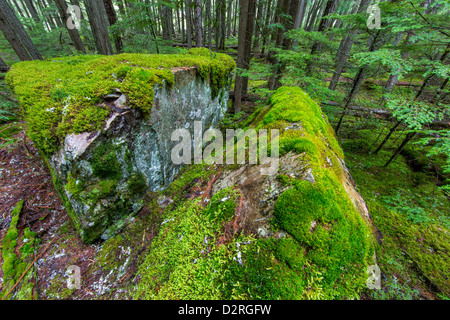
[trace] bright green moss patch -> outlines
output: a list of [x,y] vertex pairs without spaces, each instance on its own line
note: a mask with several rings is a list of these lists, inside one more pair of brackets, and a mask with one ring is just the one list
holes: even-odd
[[[350,169],[357,185],[369,208],[374,223],[383,234],[383,243],[377,247],[377,260],[383,274],[382,290],[368,291],[369,295],[375,299],[424,299],[424,292],[436,294],[436,298],[441,297],[450,297],[450,287],[448,277],[448,270],[450,270],[450,257],[448,253],[450,249],[450,201],[443,191],[435,186],[436,178],[432,173],[412,170],[408,165],[406,158],[400,155],[387,167],[382,167],[395,149],[396,144],[391,148],[389,144],[375,156],[366,154],[367,147],[376,140],[379,131],[371,128],[350,133],[352,138],[346,139],[342,144],[347,156],[346,163]],[[412,144],[409,148],[418,148]]]
[[191,50],[184,54],[163,55],[123,54],[111,56],[89,55],[59,58],[45,61],[28,61],[15,64],[7,75],[7,82],[14,89],[27,121],[30,137],[44,153],[49,154],[54,152],[66,134],[100,130],[110,110],[102,102],[105,95],[115,93],[117,89],[128,96],[131,107],[140,110],[145,116],[150,113],[153,101],[153,86],[164,83],[173,84],[174,76],[170,70],[177,67],[197,67],[200,76],[211,84],[213,95],[217,95],[219,91],[228,81],[229,74],[235,68],[235,62],[225,54],[212,54],[205,48]]
[[117,158],[118,147],[110,141],[100,144],[93,150],[91,164],[94,174],[100,178],[114,177],[118,175],[121,170],[119,162]]
[[[1,297],[5,297],[7,293],[22,276],[31,260],[31,259],[35,252],[35,246],[36,242],[35,238],[36,234],[29,229],[28,227],[24,229],[23,235],[19,237],[19,231],[17,228],[18,220],[24,204],[24,200],[20,200],[11,213],[12,217],[7,233],[3,240],[2,252],[3,264],[3,290],[0,295]],[[32,292],[34,285],[31,281],[32,275],[32,269],[23,278],[19,286],[7,297],[10,298],[15,295],[16,299],[23,300],[28,299],[32,299]],[[23,243],[16,253],[16,247],[19,242]]]

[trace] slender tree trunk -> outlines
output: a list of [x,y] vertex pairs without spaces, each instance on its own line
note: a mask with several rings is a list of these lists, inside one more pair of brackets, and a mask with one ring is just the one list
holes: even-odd
[[264,54],[267,42],[269,35],[269,26],[271,19],[271,10],[272,0],[268,0],[268,1],[265,13],[265,19],[264,26],[262,32],[262,39],[261,50],[261,54]]
[[212,49],[212,30],[211,7],[211,0],[206,0],[206,18],[207,24],[208,42],[208,47],[211,52]]
[[[237,68],[245,69],[245,58],[247,38],[247,24],[250,2],[254,2],[254,0],[239,0],[240,11],[239,20],[238,46]],[[234,89],[235,95],[234,106],[234,110],[235,114],[239,113],[241,110],[243,77],[236,74],[235,85]]]
[[[184,1],[182,0],[180,0],[181,19],[181,27],[182,39],[182,43],[185,43],[186,41],[185,24]],[[210,1],[212,0],[208,0]]]
[[196,26],[196,47],[202,47],[203,42],[202,25],[202,5],[201,0],[195,0],[196,6],[195,6]]
[[[112,26],[117,23],[117,17],[112,0],[103,0],[103,1],[107,15],[108,21],[109,21],[109,25]],[[113,36],[115,44],[116,52],[119,54],[121,51],[123,46],[121,37],[118,33],[117,31],[113,32]]]
[[387,167],[395,158],[403,149],[406,145],[416,134],[416,132],[411,132],[407,134],[405,138],[395,151],[388,161],[385,163],[384,167]]
[[[384,93],[388,93],[393,91],[392,90],[398,81],[399,72],[394,74],[390,74],[390,75],[384,87]],[[405,43],[406,45],[411,44],[410,38],[413,34],[412,32],[408,32],[407,38],[405,39]],[[409,55],[409,51],[406,51],[401,55],[402,59],[406,59]],[[382,96],[378,102],[379,105],[382,106],[385,100],[385,96]],[[402,33],[399,33],[399,35],[400,39],[398,38],[397,37],[396,41],[392,44],[396,46],[401,38]]]
[[7,72],[9,68],[8,67],[7,65],[1,57],[0,58],[0,72],[5,73],[3,72]]
[[[306,7],[306,0],[300,0],[299,6],[297,14],[295,18],[294,25],[294,29],[300,29],[302,26],[304,18]],[[298,41],[296,38],[293,43],[294,48],[298,43]]]
[[263,0],[258,0],[257,13],[255,21],[255,30],[254,34],[253,51],[256,52],[259,50],[259,40],[261,32],[261,19],[263,12],[263,7],[264,3]]
[[[362,66],[359,70],[354,80],[351,88],[347,94],[344,100],[344,104],[343,106],[344,110],[339,120],[335,130],[336,134],[337,134],[339,130],[342,123],[343,119],[347,113],[349,105],[353,101],[361,86],[365,79],[367,72],[367,66]],[[383,43],[383,39],[380,36],[380,30],[378,30],[374,37],[368,52],[373,52],[379,49]]]
[[191,0],[185,0],[186,18],[186,33],[188,48],[192,48],[192,34],[191,15],[191,7],[190,9]]
[[93,35],[95,42],[96,47],[99,54],[112,55],[113,51],[111,43],[109,36],[108,27],[108,23],[106,17],[103,1],[93,0],[85,0],[86,10]]
[[[324,19],[323,17],[327,16],[330,14],[334,13],[335,10],[337,5],[337,0],[328,0],[326,4],[325,9],[322,16],[322,20],[321,18],[318,29],[318,32],[324,33],[329,28],[330,24],[330,19]],[[306,68],[306,74],[310,76],[313,70],[313,57],[317,52],[321,50],[321,46],[320,42],[316,41],[315,41],[310,52],[311,58],[308,62]]]
[[12,9],[5,1],[0,1],[0,29],[3,33],[5,37],[12,47],[18,56],[20,60],[27,60],[42,59],[40,54],[34,45]]
[[25,16],[22,10],[16,0],[12,0],[12,4],[13,3],[15,8],[16,8],[18,12],[21,17],[25,17]]
[[[246,36],[245,40],[244,61],[244,69],[249,70],[250,66],[251,56],[252,43],[252,39],[254,31],[255,22],[256,0],[249,0],[248,8],[248,12],[246,24]],[[248,77],[243,77],[242,84],[242,94],[247,94],[248,88]]]
[[[280,16],[280,18],[274,21],[281,24],[284,28],[279,28],[277,32],[274,36],[276,48],[290,49],[292,45],[292,40],[283,36],[285,32],[292,29],[294,25],[293,21],[294,21],[296,15],[299,8],[299,0],[279,0],[277,11],[276,14]],[[274,90],[281,86],[281,79],[283,71],[285,66],[278,61],[274,54],[274,50],[269,55],[269,61],[272,61],[273,68],[273,72],[268,82],[269,89]]]
[[70,16],[71,15],[67,13],[68,8],[67,4],[65,0],[54,0],[55,3],[59,11],[61,17],[63,21],[67,28],[70,37],[73,42],[76,49],[77,50],[82,52],[86,55],[86,51],[83,44],[77,29],[75,28],[69,28],[67,21],[69,20]]
[[40,19],[37,11],[32,1],[30,0],[24,0],[25,3],[27,7],[29,12],[30,12],[31,16],[36,23],[39,23],[40,21]]
[[[353,44],[353,40],[357,33],[357,29],[354,29],[349,32],[349,34],[342,39],[339,49],[336,55],[335,62],[335,67],[333,75],[329,85],[329,89],[334,91],[336,88],[347,61],[347,59]],[[361,0],[360,4],[357,12],[360,13],[365,12],[371,0]]]

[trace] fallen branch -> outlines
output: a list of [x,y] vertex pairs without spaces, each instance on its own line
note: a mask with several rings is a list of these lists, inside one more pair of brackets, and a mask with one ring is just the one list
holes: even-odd
[[15,288],[20,282],[32,266],[46,251],[56,238],[55,236],[51,241],[46,247],[33,261],[27,268],[15,284],[7,293],[2,299],[3,300],[5,300],[7,297]]

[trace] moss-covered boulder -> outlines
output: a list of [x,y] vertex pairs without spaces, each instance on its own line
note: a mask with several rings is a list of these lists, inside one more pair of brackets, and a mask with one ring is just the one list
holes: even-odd
[[[165,192],[165,196],[174,200],[179,205],[167,207],[158,235],[152,242],[148,255],[140,267],[141,280],[135,298],[146,299],[357,299],[366,286],[368,266],[376,263],[374,252],[375,231],[364,201],[355,188],[343,160],[343,153],[325,116],[318,105],[299,88],[282,87],[272,96],[270,105],[253,114],[247,128],[279,130],[280,156],[278,175],[262,175],[264,164],[225,165],[213,167],[190,166]],[[193,187],[190,193],[181,197],[188,200],[178,201],[180,185]],[[200,185],[206,186],[205,192],[196,197]],[[210,173],[199,176],[198,172]]]
[[44,61],[22,62],[14,65],[7,76],[7,81],[14,90],[23,109],[30,137],[35,143],[51,170],[56,188],[84,241],[91,242],[100,237],[108,238],[142,207],[144,193],[149,190],[154,191],[167,187],[181,167],[170,160],[171,150],[176,143],[170,139],[174,129],[185,128],[192,132],[194,121],[201,121],[204,131],[219,122],[227,108],[230,73],[236,65],[229,56],[222,54],[211,54],[208,49],[191,49],[186,54],[168,55],[123,54],[112,56],[87,56],[67,57]]

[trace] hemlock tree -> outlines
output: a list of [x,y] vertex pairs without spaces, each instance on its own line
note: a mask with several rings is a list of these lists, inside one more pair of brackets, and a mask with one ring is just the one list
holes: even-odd
[[[107,15],[108,20],[109,22],[110,27],[111,26],[115,25],[117,21],[117,17],[112,0],[103,0],[103,1]],[[116,51],[119,54],[121,51],[123,46],[122,41],[120,34],[118,34],[117,30],[113,30],[113,37],[115,45]]]
[[37,59],[42,60],[41,55],[33,43],[30,37],[26,32],[24,28],[16,16],[12,8],[8,5],[6,1],[0,1],[0,29],[9,43],[16,53],[20,60],[35,60]]
[[[237,66],[238,70],[237,72],[249,69],[250,58],[253,30],[256,0],[240,0],[240,8],[241,8],[239,20],[238,52]],[[236,75],[234,91],[235,95],[234,106],[234,112],[238,114],[241,110],[242,94],[245,94],[249,77],[242,76],[237,73]]]
[[77,29],[75,28],[71,28],[67,23],[70,17],[70,13],[67,13],[68,9],[68,6],[65,0],[54,0],[55,3],[59,11],[59,13],[63,21],[63,22],[67,29],[70,37],[73,42],[76,49],[77,50],[86,53],[86,51],[83,44],[80,36]]
[[89,21],[97,50],[99,54],[112,55],[113,51],[109,35],[108,28],[108,22],[106,18],[106,11],[104,6],[103,1],[95,0],[86,0],[84,1]]

